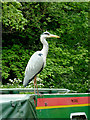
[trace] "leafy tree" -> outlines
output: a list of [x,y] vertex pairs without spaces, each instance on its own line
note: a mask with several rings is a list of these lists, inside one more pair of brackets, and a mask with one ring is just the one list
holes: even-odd
[[24,29],[24,25],[26,25],[27,21],[23,16],[22,11],[21,12],[20,7],[22,7],[22,4],[19,2],[4,2],[2,5],[3,8],[2,13],[2,18],[3,28],[3,32],[6,31],[4,32],[8,31],[6,32],[11,32],[19,30],[23,30]]

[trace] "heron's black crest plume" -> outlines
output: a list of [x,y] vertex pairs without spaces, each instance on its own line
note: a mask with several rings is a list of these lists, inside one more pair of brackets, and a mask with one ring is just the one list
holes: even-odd
[[46,31],[47,32],[45,32],[42,34],[49,35],[50,35],[50,33]]

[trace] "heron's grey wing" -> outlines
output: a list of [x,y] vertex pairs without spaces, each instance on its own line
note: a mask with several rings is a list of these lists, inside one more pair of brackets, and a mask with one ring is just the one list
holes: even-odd
[[39,52],[35,52],[31,57],[28,63],[25,71],[25,75],[23,83],[24,86],[28,86],[27,85],[39,72],[43,69],[44,63],[43,58],[43,54]]

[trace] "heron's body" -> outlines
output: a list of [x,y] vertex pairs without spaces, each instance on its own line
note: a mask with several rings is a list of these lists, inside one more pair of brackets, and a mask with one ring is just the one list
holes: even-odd
[[27,65],[25,72],[24,82],[23,85],[26,86],[27,86],[29,82],[33,79],[34,79],[35,76],[39,73],[40,73],[44,66],[43,53],[42,55],[41,51],[38,51],[34,53],[31,57]]
[[[25,75],[23,83],[24,86],[27,86],[30,81],[35,78],[35,82],[36,82],[36,75],[40,73],[42,71],[46,64],[46,59],[48,52],[48,48],[49,50],[48,44],[46,40],[46,38],[51,37],[55,37],[59,38],[59,36],[53,35],[52,36],[49,32],[45,32],[41,35],[40,40],[43,45],[43,49],[40,51],[35,52],[31,57],[28,63],[25,71]],[[34,85],[35,88],[35,83]]]

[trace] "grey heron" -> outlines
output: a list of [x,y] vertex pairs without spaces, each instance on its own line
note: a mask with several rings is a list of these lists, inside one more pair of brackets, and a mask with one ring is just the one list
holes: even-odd
[[41,51],[37,51],[33,54],[28,62],[28,63],[25,70],[25,75],[23,83],[24,86],[26,87],[30,81],[34,79],[34,94],[35,92],[35,85],[37,89],[37,91],[38,95],[39,94],[37,84],[36,78],[37,74],[38,74],[42,71],[46,64],[46,59],[48,52],[49,46],[48,45],[48,41],[47,43],[46,38],[54,37],[57,38],[61,38],[59,36],[51,34],[50,33],[46,31],[46,33],[45,31],[42,35],[41,33],[40,40],[43,45],[43,47]]

